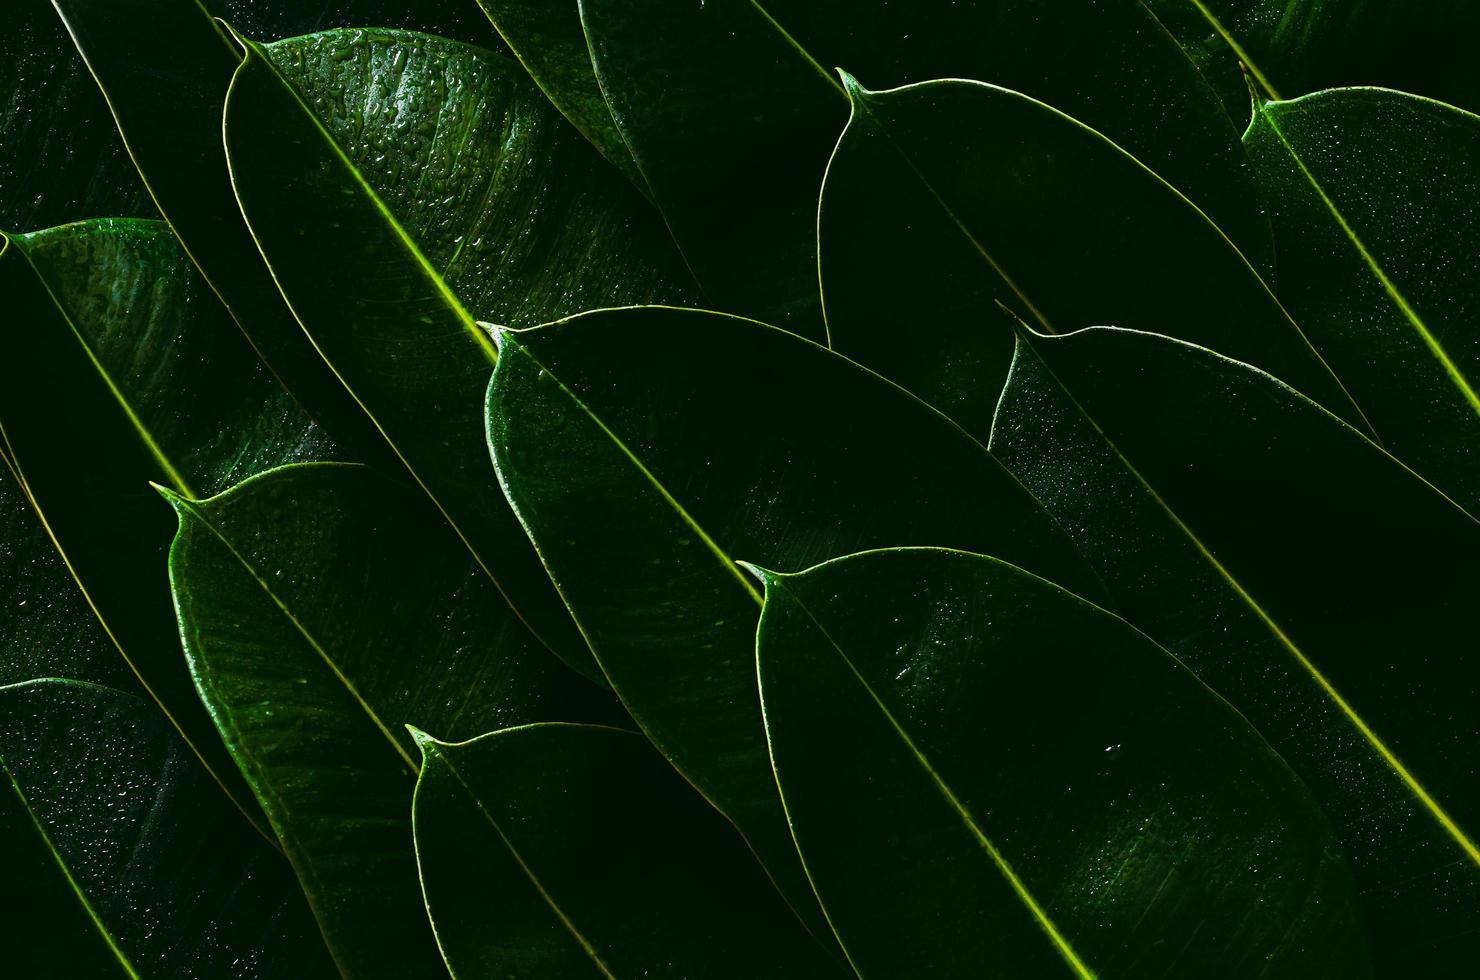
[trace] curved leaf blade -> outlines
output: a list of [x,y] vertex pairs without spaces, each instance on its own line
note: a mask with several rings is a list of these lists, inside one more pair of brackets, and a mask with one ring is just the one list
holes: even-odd
[[273,978],[281,976],[328,977],[335,972],[306,908],[298,885],[279,855],[249,828],[190,759],[188,750],[153,706],[120,692],[75,681],[41,680],[0,688],[0,766],[34,821],[38,843],[50,852],[128,976]]
[[414,804],[417,848],[428,907],[449,965],[457,975],[693,977],[711,975],[823,977],[839,972],[787,911],[728,823],[712,812],[636,733],[589,725],[539,724],[494,733],[454,746],[417,733],[425,757]]
[[418,767],[405,723],[435,726],[459,738],[548,717],[605,719],[619,714],[608,698],[550,658],[513,615],[449,528],[420,496],[361,466],[310,463],[274,470],[206,501],[170,497],[181,522],[170,556],[170,571],[182,638],[195,682],[299,875],[337,962],[350,975],[399,977],[437,974],[442,966],[422,909],[412,849],[409,802]]
[[[755,687],[753,645],[760,595],[732,560],[741,557],[783,568],[799,568],[863,548],[900,544],[937,544],[995,550],[1093,595],[1099,588],[1065,537],[1034,501],[973,439],[908,394],[831,352],[773,327],[717,314],[667,308],[594,312],[541,328],[498,334],[502,355],[488,392],[488,440],[501,483],[613,688],[656,745],[693,784],[736,824],[804,917],[811,900],[785,829],[765,751]],[[757,398],[754,413],[737,411],[737,396],[715,378],[742,378]]]
[[1480,852],[1475,845],[1480,799],[1468,771],[1475,737],[1470,706],[1480,690],[1480,671],[1467,653],[1477,573],[1468,555],[1480,541],[1480,524],[1385,453],[1297,393],[1256,369],[1168,338],[1097,328],[1057,339],[1034,337],[1019,350],[994,429],[993,450],[1058,516],[1105,580],[1125,617],[1169,649],[1254,724],[1314,792],[1348,856],[1370,921],[1380,970],[1443,974],[1472,959],[1479,939],[1470,912],[1480,900]]
[[[480,400],[497,354],[473,313],[508,322],[536,322],[579,307],[683,292],[664,272],[667,244],[644,232],[645,203],[564,124],[514,65],[462,44],[384,32],[333,32],[262,48],[251,44],[228,98],[225,125],[232,180],[249,224],[285,297],[317,347],[526,622],[561,657],[592,677],[599,674],[511,513],[496,493],[482,447]],[[385,111],[404,113],[411,137],[384,123]],[[447,196],[473,203],[465,214],[442,206]],[[399,102],[386,105],[388,79],[397,80]],[[440,140],[435,131],[445,116],[450,131]],[[378,153],[380,173],[363,169]]]
[[1288,102],[1260,103],[1245,140],[1269,194],[1282,257],[1281,297],[1364,409],[1385,446],[1474,513],[1480,513],[1480,459],[1467,449],[1480,432],[1480,334],[1472,325],[1480,294],[1471,266],[1480,246],[1480,181],[1474,176],[1480,163],[1480,117],[1426,99],[1378,89],[1331,90]]
[[1003,304],[1043,331],[1060,332],[1107,323],[1181,337],[1263,366],[1350,419],[1361,415],[1293,321],[1232,242],[1188,199],[1100,133],[1035,99],[988,84],[939,80],[885,92],[867,92],[850,83],[855,111],[829,165],[819,211],[819,264],[831,346],[887,374],[984,439],[1013,352],[1012,329],[996,308]]
[[1297,778],[1244,720],[1155,644],[1117,618],[1005,562],[960,552],[901,548],[846,557],[796,575],[759,572],[767,591],[756,648],[761,693],[776,776],[803,860],[838,936],[861,975],[962,976],[986,972],[1022,976],[1365,976],[1371,971],[1355,890],[1321,812]]

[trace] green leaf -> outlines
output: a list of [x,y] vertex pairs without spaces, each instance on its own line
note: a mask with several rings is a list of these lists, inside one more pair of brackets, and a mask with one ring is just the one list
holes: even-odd
[[70,41],[49,0],[10,0],[0,7],[0,145],[0,228],[31,230],[101,214],[139,216],[157,214],[111,123],[106,105]]
[[861,976],[1367,976],[1371,971],[1355,890],[1324,818],[1301,782],[1243,719],[1162,649],[1122,621],[1045,581],[995,559],[936,549],[897,549],[846,557],[794,576],[756,571],[767,587],[756,652],[771,757],[802,860],[849,958]]
[[478,0],[491,22],[548,98],[614,167],[622,171],[637,187],[646,191],[646,183],[634,161],[596,79],[581,18],[578,0]]
[[1410,0],[1380,4],[1365,0],[1145,0],[1224,95],[1231,114],[1239,121],[1249,118],[1250,102],[1238,68],[1241,62],[1262,93],[1276,100],[1335,86],[1378,85],[1411,91],[1473,109],[1480,108],[1480,84],[1471,68],[1473,38],[1480,29],[1480,8],[1468,0]]
[[9,239],[0,258],[0,293],[25,342],[16,355],[0,358],[0,431],[23,489],[94,611],[132,668],[238,800],[247,796],[195,693],[179,649],[164,563],[172,522],[147,485],[154,480],[188,496],[207,492],[264,467],[333,452],[333,448],[266,372],[194,271],[166,227],[161,222],[100,220]]
[[1000,303],[1048,333],[1107,323],[1182,337],[1269,369],[1347,418],[1361,415],[1243,254],[1185,197],[1105,137],[1042,102],[995,86],[965,81],[937,81],[880,93],[851,86],[855,110],[829,167],[819,214],[820,268],[831,346],[881,371],[985,439],[1013,350],[1011,323],[997,312]]
[[212,499],[193,503],[172,495],[181,527],[170,554],[170,572],[187,658],[201,694],[292,861],[336,958],[349,975],[403,977],[440,972],[440,961],[421,905],[413,852],[409,805],[417,767],[405,722],[435,727],[459,738],[537,719],[619,717],[608,696],[560,666],[524,629],[435,510],[419,495],[362,466],[322,463],[286,467],[264,474]]
[[[947,545],[999,553],[1090,595],[1100,588],[1064,536],[1027,493],[972,438],[906,393],[837,355],[776,328],[719,314],[651,308],[593,313],[534,330],[498,334],[502,355],[488,393],[488,439],[501,482],[613,688],[648,735],[690,781],[736,823],[793,904],[816,922],[775,794],[755,690],[753,646],[760,596],[733,558],[791,570],[870,547],[904,544]],[[743,379],[743,391],[721,379]]]
[[1385,90],[1348,88],[1260,106],[1245,140],[1269,194],[1282,257],[1281,298],[1364,409],[1385,445],[1473,513],[1480,513],[1480,457],[1468,450],[1480,432],[1480,336],[1472,323],[1480,292],[1472,267],[1480,246],[1480,178],[1480,118],[1437,102]]
[[428,907],[450,968],[459,976],[824,977],[839,973],[787,911],[731,826],[699,799],[639,735],[595,725],[539,724],[497,732],[454,746],[417,733],[425,756],[414,805],[417,848]]
[[839,64],[878,88],[947,77],[978,79],[1021,90],[1070,112],[1126,146],[1212,214],[1263,269],[1269,264],[1270,238],[1235,131],[1212,90],[1149,12],[1140,3],[918,0],[909,3],[754,0],[582,0],[580,6],[598,78],[622,133],[698,278],[721,308],[755,316],[820,340],[815,274],[817,197],[830,151],[847,118],[844,93],[827,69]]
[[1480,689],[1480,667],[1469,652],[1480,571],[1471,557],[1480,546],[1480,524],[1363,437],[1265,373],[1190,345],[1130,331],[1095,329],[1060,338],[1033,338],[1019,349],[995,425],[992,450],[1037,493],[1102,575],[1126,618],[1166,647],[1247,717],[1308,785],[1331,820],[1360,888],[1382,973],[1424,976],[1460,972],[1480,951],[1471,913],[1480,901],[1480,796],[1470,764],[1480,746],[1471,717]]
[[374,462],[389,457],[377,433],[323,362],[284,305],[242,220],[229,180],[221,139],[222,113],[227,87],[241,59],[240,49],[215,24],[199,0],[54,0],[55,6],[106,97],[129,152],[158,207],[233,318],[274,373],[314,417],[361,458]]
[[75,681],[41,680],[0,688],[0,767],[32,818],[35,846],[47,853],[114,954],[119,974],[134,977],[326,977],[335,974],[297,883],[282,858],[245,824],[190,758],[190,752],[151,704],[116,691]]
[[585,308],[687,296],[675,255],[647,204],[570,129],[513,63],[470,47],[417,35],[353,30],[275,44],[269,53],[252,45],[232,85],[225,118],[228,154],[243,211],[283,292],[314,342],[531,628],[568,662],[596,677],[596,668],[513,517],[495,489],[482,446],[479,404],[497,352],[474,316],[527,325]]

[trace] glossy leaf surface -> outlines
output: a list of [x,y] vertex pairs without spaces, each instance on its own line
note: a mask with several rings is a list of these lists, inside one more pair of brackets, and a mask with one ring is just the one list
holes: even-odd
[[195,693],[179,649],[164,561],[172,530],[170,516],[147,484],[153,480],[186,495],[206,492],[264,467],[332,452],[333,447],[266,373],[160,222],[106,221],[73,225],[10,240],[0,261],[8,312],[26,337],[24,355],[0,359],[0,425],[19,478],[92,607],[136,673],[218,775],[229,783],[236,773]]
[[1145,0],[1224,95],[1231,114],[1241,122],[1249,117],[1250,103],[1237,66],[1242,60],[1265,95],[1271,98],[1290,98],[1324,88],[1357,85],[1381,85],[1439,99],[1473,110],[1480,109],[1480,86],[1471,67],[1471,42],[1480,26],[1480,8],[1466,0],[1409,0],[1381,3],[1364,0]]
[[1480,334],[1474,323],[1480,292],[1473,262],[1480,251],[1480,117],[1425,99],[1378,89],[1345,89],[1260,106],[1245,141],[1270,194],[1282,259],[1281,298],[1360,403],[1386,446],[1472,512],[1480,514]]
[[489,19],[548,98],[605,157],[640,188],[646,187],[597,81],[581,19],[579,0],[479,0]]
[[[759,592],[732,563],[737,557],[791,570],[861,549],[898,544],[936,544],[995,551],[1091,594],[1098,588],[1064,535],[1021,487],[968,435],[902,391],[841,357],[776,328],[718,314],[651,308],[593,313],[529,331],[499,333],[502,355],[489,390],[489,441],[502,485],[616,692],[650,737],[695,786],[736,822],[795,906],[809,901],[778,807],[756,698],[753,651]],[[720,377],[746,379],[744,393],[717,382]]]
[[1299,780],[1246,722],[1154,643],[1120,619],[1010,565],[986,557],[931,549],[898,549],[843,558],[794,576],[760,572],[767,591],[757,642],[759,680],[773,762],[798,847],[831,923],[861,976],[1050,976],[1353,977],[1371,974],[1355,890],[1324,818]]
[[233,84],[225,119],[228,151],[242,208],[285,295],[317,346],[532,628],[566,660],[595,675],[594,666],[517,524],[496,492],[482,445],[479,403],[497,353],[475,316],[513,324],[535,323],[580,309],[687,295],[677,261],[648,205],[561,120],[514,64],[477,49],[418,35],[354,31],[317,35],[250,51]]
[[1153,17],[1138,3],[925,0],[913,3],[717,0],[699,4],[677,0],[581,0],[581,11],[598,78],[625,139],[699,279],[718,305],[821,339],[815,284],[815,208],[828,156],[847,118],[847,103],[831,68],[841,66],[877,88],[947,77],[972,78],[1025,91],[1076,115],[1120,141],[1209,210],[1260,264],[1269,257],[1269,234],[1256,206],[1248,168],[1236,144],[1236,134],[1212,91]]
[[377,458],[384,452],[378,437],[310,344],[282,302],[242,220],[230,184],[220,135],[225,94],[241,56],[239,47],[217,26],[199,0],[55,0],[56,8],[107,99],[128,150],[160,210],[255,349],[300,402],[342,442],[353,446],[359,458]]
[[886,92],[853,91],[854,112],[829,168],[819,213],[820,268],[831,346],[879,370],[946,412],[979,438],[985,438],[1013,349],[1011,321],[1000,314],[999,302],[1044,331],[1064,332],[1092,325],[1110,324],[1178,336],[1263,366],[1349,418],[1358,415],[1330,373],[1246,259],[1208,218],[1171,186],[1098,133],[1039,101],[994,86],[944,80]]
[[19,233],[99,215],[145,216],[157,213],[110,121],[107,107],[49,0],[10,0],[0,10],[0,148],[0,228]]
[[359,465],[311,464],[277,469],[203,502],[173,498],[181,526],[170,555],[170,570],[187,658],[202,695],[298,873],[339,965],[351,976],[436,976],[442,968],[419,896],[410,823],[411,794],[417,770],[414,745],[404,724],[435,726],[457,739],[532,720],[617,717],[609,697],[565,669],[520,624],[446,524],[421,495]]
[[820,977],[842,975],[794,920],[729,823],[707,806],[638,734],[598,726],[541,724],[501,731],[454,746],[421,735],[424,762],[415,800],[416,841],[429,910],[451,970],[458,976],[660,977],[737,976]]
[[1480,543],[1480,524],[1364,438],[1265,373],[1189,345],[1128,331],[1100,329],[1060,338],[1033,338],[1016,359],[995,426],[992,449],[1055,513],[1100,572],[1126,618],[1164,645],[1248,718],[1305,782],[1330,818],[1360,887],[1381,970],[1443,975],[1473,958],[1480,939],[1471,913],[1480,899],[1480,852],[1474,846],[1480,803],[1472,773],[1476,749],[1472,705],[1480,689],[1480,671],[1468,653],[1478,573],[1470,555]]
[[33,819],[36,845],[54,856],[55,873],[67,876],[119,963],[118,975],[137,977],[326,977],[335,975],[297,883],[281,856],[246,824],[194,762],[191,753],[152,704],[115,691],[74,681],[42,680],[0,688],[0,758],[10,786],[22,796]]

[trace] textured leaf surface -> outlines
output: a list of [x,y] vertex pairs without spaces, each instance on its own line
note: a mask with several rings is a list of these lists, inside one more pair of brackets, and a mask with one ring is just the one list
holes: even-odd
[[474,315],[504,323],[531,324],[586,308],[686,296],[677,259],[646,202],[566,125],[513,63],[470,47],[423,36],[355,31],[312,36],[250,51],[234,82],[225,120],[228,151],[242,208],[284,293],[318,347],[536,633],[570,662],[595,675],[594,666],[517,524],[494,488],[481,438],[480,397],[497,354]]
[[1480,308],[1480,282],[1473,267],[1480,250],[1480,117],[1425,99],[1384,90],[1347,88],[1261,106],[1245,139],[1268,190],[1282,255],[1281,298],[1359,402],[1386,446],[1475,514],[1480,512],[1480,393],[1480,334],[1474,319]]
[[246,336],[296,398],[342,442],[353,446],[359,458],[378,459],[385,453],[380,439],[308,341],[277,293],[245,226],[231,188],[221,138],[223,104],[227,89],[240,60],[240,48],[224,34],[198,0],[55,0],[57,9],[107,99],[127,148],[160,210]]
[[1250,102],[1237,65],[1242,61],[1269,98],[1287,98],[1329,87],[1357,85],[1379,85],[1410,91],[1472,109],[1480,108],[1480,85],[1471,69],[1473,37],[1480,28],[1480,8],[1467,0],[1408,0],[1383,3],[1366,0],[1145,0],[1224,95],[1232,116],[1241,122],[1249,118]]
[[339,964],[352,976],[435,976],[443,971],[418,891],[410,821],[416,750],[404,724],[433,726],[457,739],[532,720],[617,717],[610,698],[553,660],[513,615],[454,535],[423,497],[362,466],[308,463],[272,471],[207,501],[174,500],[181,523],[169,563],[182,636],[196,684],[297,870]]
[[1480,853],[1474,844],[1480,809],[1473,764],[1477,749],[1472,707],[1480,688],[1480,672],[1469,652],[1477,572],[1471,555],[1480,542],[1480,525],[1354,431],[1263,373],[1201,349],[1151,336],[1102,328],[1063,338],[1036,338],[1018,354],[994,430],[992,449],[1055,513],[1100,572],[1126,618],[1163,644],[1247,717],[1310,787],[1332,822],[1361,890],[1380,966],[1387,972],[1445,975],[1473,958],[1480,939],[1471,911],[1480,899]]
[[1371,974],[1354,887],[1323,816],[1300,781],[1242,718],[1154,643],[1118,618],[996,559],[933,549],[898,549],[843,558],[795,576],[761,572],[767,595],[757,642],[758,672],[772,759],[802,859],[849,957],[862,976],[1050,976],[1353,977]]
[[1152,16],[1138,3],[925,0],[913,3],[720,0],[581,0],[581,11],[598,77],[621,130],[699,279],[719,305],[821,339],[815,275],[815,210],[827,158],[847,118],[846,100],[830,69],[840,65],[877,88],[946,77],[976,78],[1028,92],[1084,119],[1124,144],[1214,214],[1259,263],[1269,258],[1269,233],[1255,205],[1250,174],[1218,99]]
[[[534,330],[499,334],[503,353],[488,394],[489,441],[500,480],[616,692],[656,744],[699,789],[736,822],[796,906],[810,902],[783,823],[765,750],[755,686],[753,647],[760,594],[732,562],[736,557],[791,570],[873,546],[932,544],[994,551],[1090,594],[1098,588],[1063,534],[1019,485],[968,435],[899,389],[827,350],[770,326],[711,313],[651,308],[593,313]],[[745,379],[743,392],[718,382],[718,378]]]
[[595,75],[581,17],[579,0],[478,0],[495,27],[549,99],[606,158],[640,188],[647,187],[618,128]]
[[639,735],[597,726],[543,724],[501,731],[455,746],[421,736],[424,764],[415,799],[416,841],[428,906],[449,965],[458,976],[660,977],[735,976],[821,977],[841,974],[789,913],[728,822],[703,803]]
[[854,112],[830,165],[819,212],[820,271],[831,346],[895,379],[984,439],[1013,349],[1011,325],[996,306],[1002,303],[1042,330],[1056,333],[1106,323],[1183,337],[1264,367],[1349,418],[1358,415],[1330,373],[1246,259],[1208,218],[1173,188],[1101,135],[1041,102],[991,85],[942,80],[887,92],[853,90]]
[[266,466],[332,452],[333,448],[266,372],[196,275],[163,223],[101,220],[11,239],[0,259],[0,273],[9,313],[26,339],[17,356],[0,357],[0,425],[18,477],[91,604],[130,664],[218,775],[229,782],[236,774],[196,696],[179,650],[164,561],[172,530],[170,516],[147,485],[152,479],[188,496],[208,491]]
[[115,954],[120,975],[152,977],[326,977],[335,975],[298,885],[281,856],[245,823],[191,758],[190,752],[151,704],[116,691],[73,681],[43,680],[0,688],[0,760],[11,787],[22,796],[33,819],[37,845],[55,855],[55,873],[66,875]]
[[157,213],[110,121],[107,107],[48,0],[10,0],[0,10],[0,229],[27,231],[98,215],[145,216]]

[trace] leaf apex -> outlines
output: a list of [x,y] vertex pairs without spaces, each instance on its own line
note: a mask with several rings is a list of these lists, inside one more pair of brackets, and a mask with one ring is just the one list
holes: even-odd
[[413,739],[425,758],[437,752],[442,743],[424,731],[410,724],[404,726]]
[[783,574],[762,567],[753,563],[745,561],[736,561],[736,564],[751,574],[765,586],[769,588],[781,578]]
[[189,502],[180,494],[173,489],[151,480],[149,484],[162,498],[172,506],[177,513],[182,513]]
[[841,67],[835,67],[834,70],[841,82],[843,88],[851,101],[856,101],[869,93],[853,75]]

